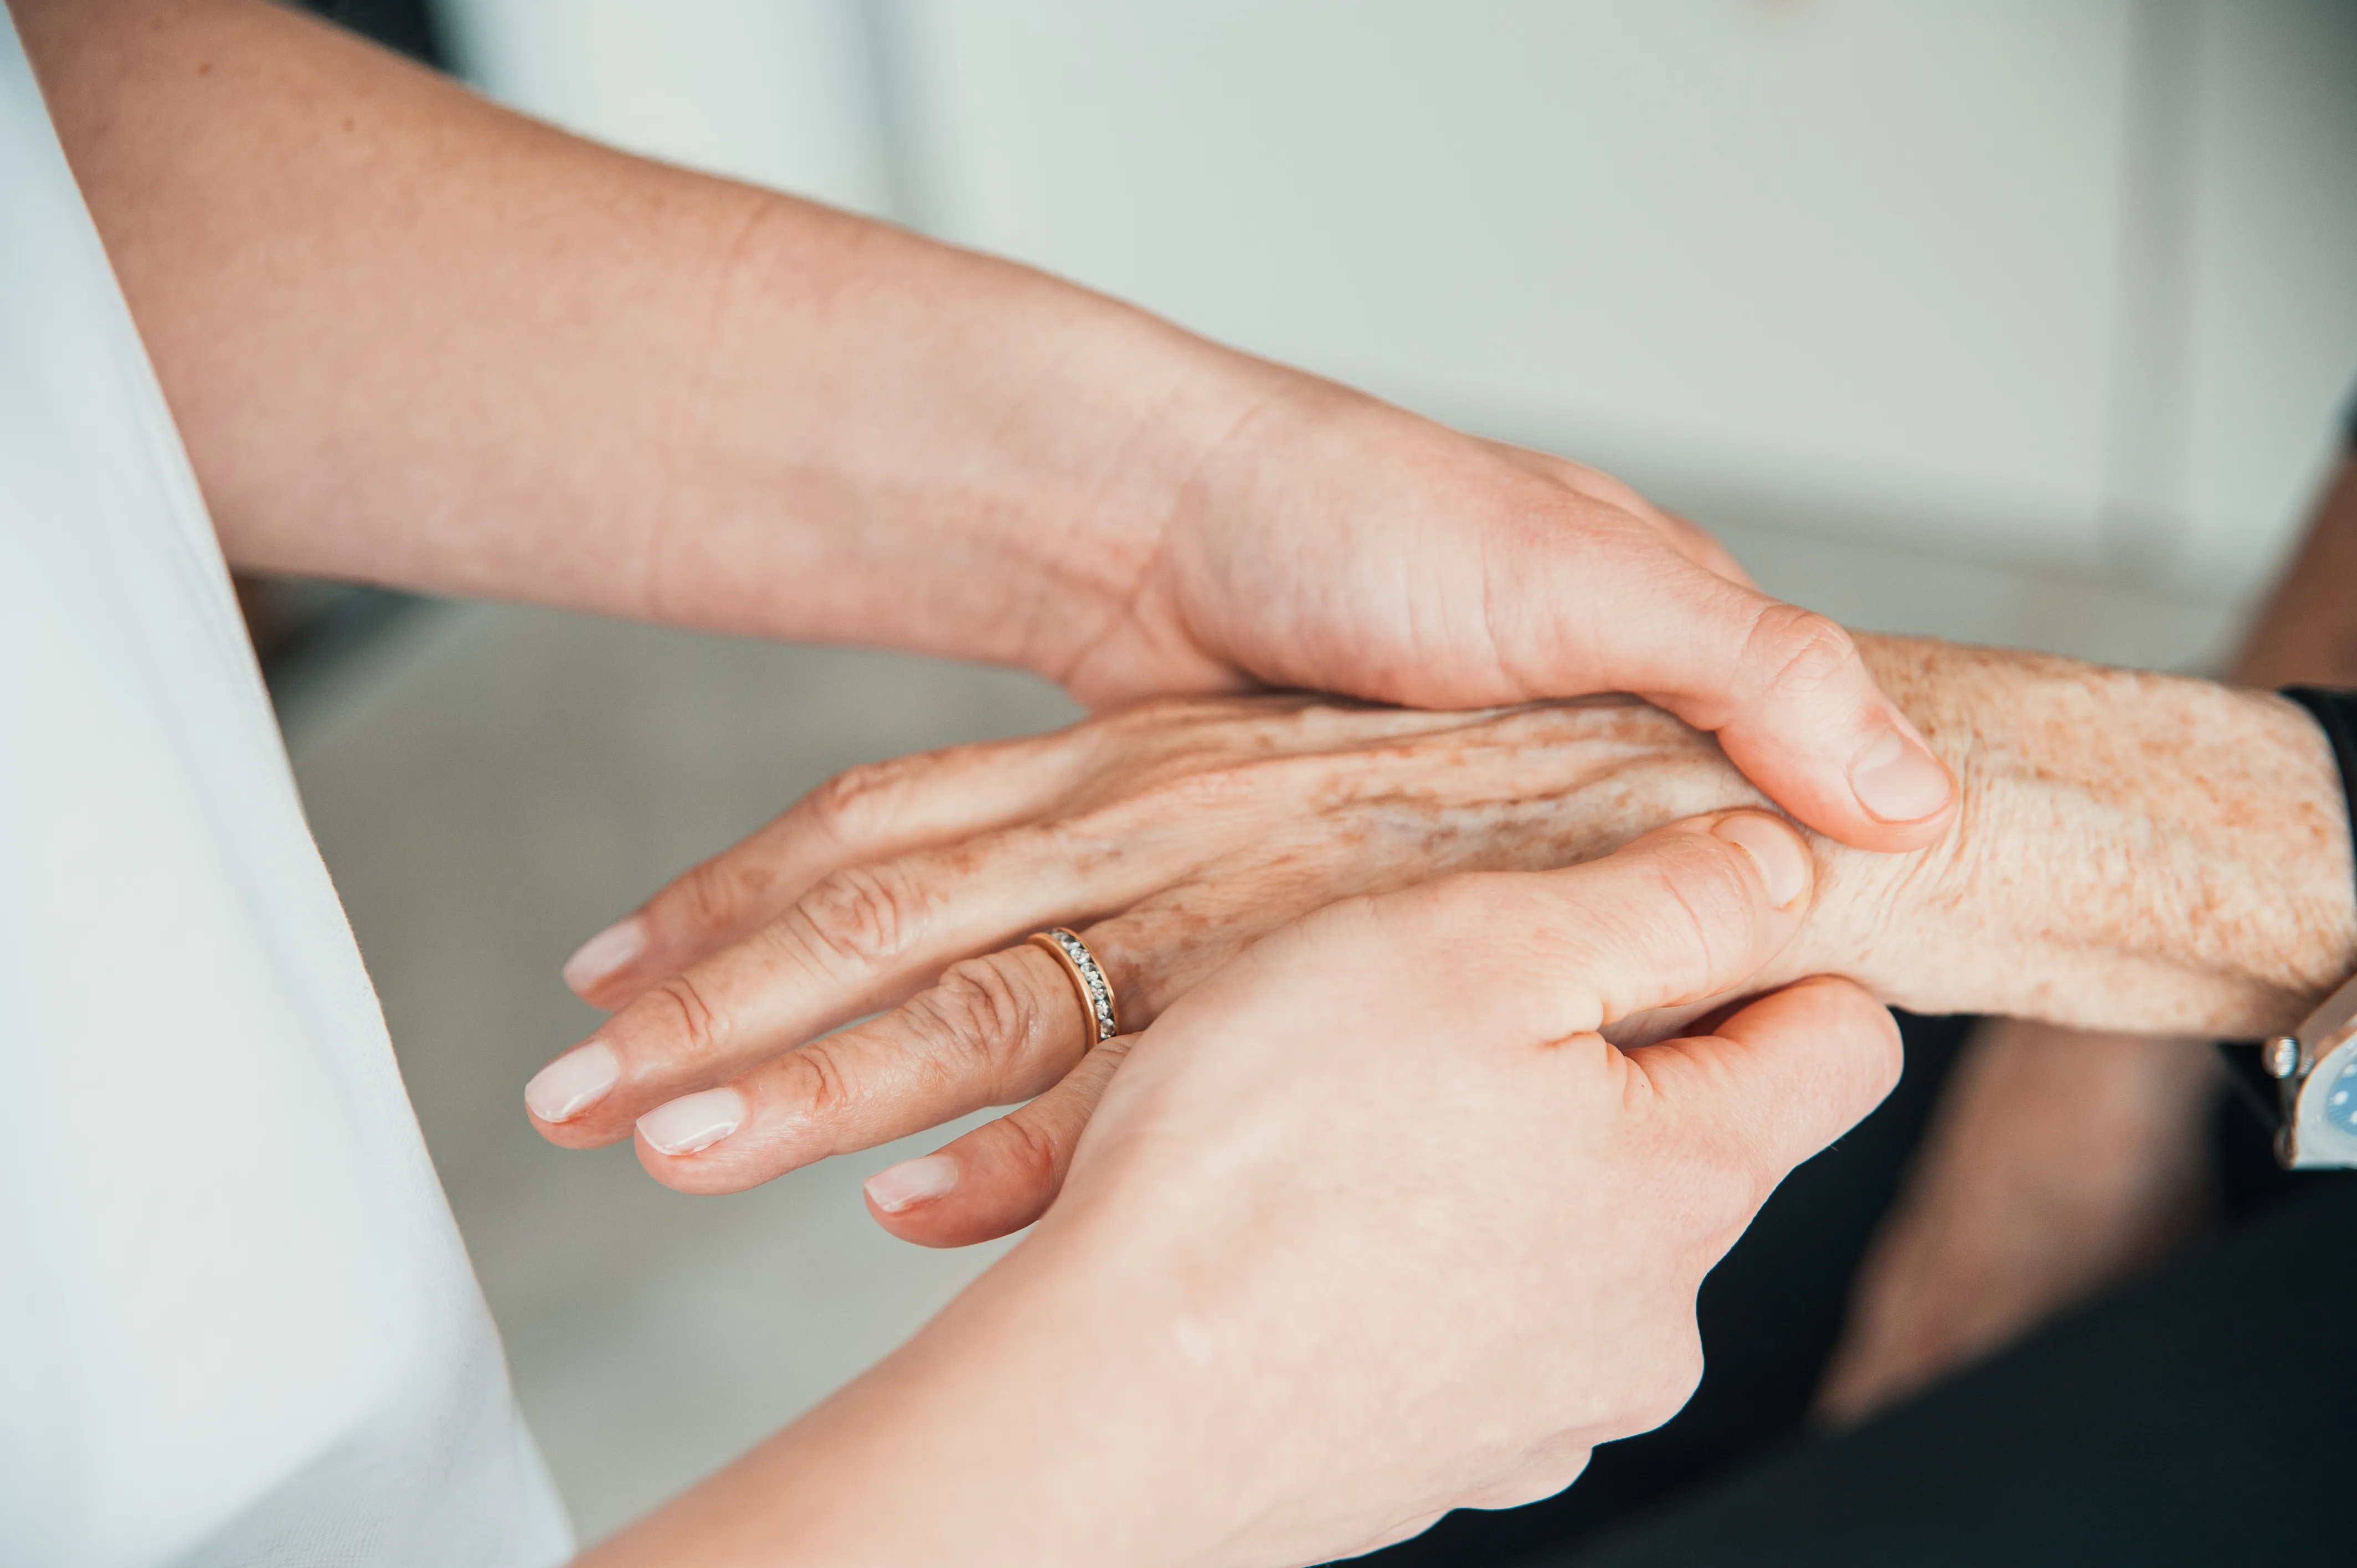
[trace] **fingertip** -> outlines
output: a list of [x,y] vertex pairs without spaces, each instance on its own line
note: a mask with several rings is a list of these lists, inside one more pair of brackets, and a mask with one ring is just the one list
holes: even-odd
[[1920,827],[1932,827],[1944,819],[1954,801],[1957,789],[1952,773],[1901,718],[1858,752],[1849,767],[1849,785],[1861,809],[1879,825],[1902,832]]
[[577,995],[589,1001],[644,954],[649,945],[649,934],[645,919],[635,914],[591,936],[565,962],[560,972],[565,984]]
[[862,1190],[872,1219],[890,1234],[909,1243],[936,1248],[958,1248],[997,1239],[1030,1224],[1045,1210],[1052,1193],[989,1160],[985,1150],[963,1150],[962,1140],[935,1154],[896,1165],[870,1178]]
[[1802,1098],[1814,1106],[1807,1116],[1824,1119],[1795,1159],[1805,1156],[1861,1119],[1889,1094],[1903,1069],[1903,1045],[1896,1020],[1877,996],[1853,981],[1838,975],[1816,975],[1784,986],[1743,1006],[1713,1031],[1718,1037],[1760,1051],[1783,1063],[1792,1083],[1815,1084],[1815,1091]]
[[544,1135],[581,1117],[607,1099],[620,1078],[620,1059],[608,1044],[595,1036],[547,1063],[525,1086],[523,1093],[526,1108]]
[[1770,906],[1780,911],[1793,911],[1806,900],[1813,882],[1813,858],[1797,832],[1782,819],[1764,811],[1742,811],[1727,814],[1711,824],[1710,832],[1741,850],[1757,872]]
[[673,1098],[636,1119],[636,1134],[657,1153],[674,1157],[703,1153],[735,1133],[746,1122],[747,1107],[744,1096],[735,1087],[726,1086]]
[[1856,732],[1846,724],[1821,745],[1797,741],[1792,725],[1777,725],[1766,715],[1749,716],[1717,732],[1728,759],[1766,795],[1804,826],[1851,847],[1879,853],[1904,853],[1933,844],[1952,823],[1961,798],[1952,771],[1914,734],[1894,709],[1863,744],[1843,739]]
[[899,1216],[919,1206],[938,1200],[957,1189],[963,1175],[962,1164],[952,1153],[944,1152],[895,1164],[868,1179],[862,1189],[871,1208],[883,1215]]

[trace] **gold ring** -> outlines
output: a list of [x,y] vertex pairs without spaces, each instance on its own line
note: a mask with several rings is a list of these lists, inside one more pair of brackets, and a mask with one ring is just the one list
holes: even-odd
[[1069,929],[1058,928],[1031,934],[1026,940],[1045,950],[1057,959],[1072,982],[1084,1014],[1084,1031],[1089,1037],[1084,1051],[1120,1034],[1118,1008],[1113,988],[1102,966],[1082,940]]

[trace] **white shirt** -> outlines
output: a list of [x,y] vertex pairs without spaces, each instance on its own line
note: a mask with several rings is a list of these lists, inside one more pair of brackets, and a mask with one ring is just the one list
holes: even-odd
[[512,1399],[500,1344],[408,1106],[371,988],[312,841],[193,475],[5,10],[0,7],[0,1564],[540,1567],[569,1554],[568,1527]]

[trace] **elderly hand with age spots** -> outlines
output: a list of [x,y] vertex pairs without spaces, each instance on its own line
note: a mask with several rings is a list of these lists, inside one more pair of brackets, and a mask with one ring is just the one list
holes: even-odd
[[1177,1002],[1146,1030],[1099,1047],[1084,1069],[1110,1081],[1056,1208],[904,1348],[732,1469],[587,1556],[584,1568],[694,1562],[712,1568],[797,1563],[1238,1567],[1323,1562],[1414,1534],[1450,1508],[1511,1506],[1570,1484],[1595,1444],[1659,1424],[1686,1400],[1702,1366],[1694,1310],[1697,1284],[1787,1171],[1859,1119],[1897,1076],[1897,1031],[1869,996],[1842,981],[1813,980],[1733,1009],[1712,1033],[1618,1049],[1606,1037],[1746,989],[1799,927],[1811,898],[1811,858],[1790,826],[1742,811],[1671,826],[1598,863],[1541,875],[1469,875],[1332,905],[1264,940]]
[[[820,1158],[906,1135],[985,1106],[1032,1099],[1080,1067],[1081,1081],[952,1153],[880,1182],[878,1219],[904,1238],[947,1245],[1002,1233],[1034,1219],[1055,1193],[1093,1073],[1071,984],[1052,958],[1020,940],[1041,926],[1074,926],[1107,968],[1131,1029],[1146,1024],[1249,944],[1324,905],[1463,871],[1545,869],[1589,860],[1680,816],[1759,802],[1712,738],[1645,704],[1586,701],[1449,715],[1275,696],[1152,703],[1046,736],[906,759],[850,774],[660,894],[622,927],[634,957],[599,968],[594,941],[569,972],[584,994],[620,1011],[533,1082],[526,1101],[546,1137],[579,1148],[634,1136],[648,1170],[684,1191],[734,1191]],[[2271,696],[2026,654],[1865,637],[1864,656],[1964,784],[1955,827],[1927,851],[1894,857],[1814,839],[1821,894],[1802,932],[1761,983],[1834,972],[1917,1010],[2007,1013],[2085,1026],[2255,1033],[2291,1022],[2357,959],[2346,880],[2350,854],[2331,756],[2304,713]]]

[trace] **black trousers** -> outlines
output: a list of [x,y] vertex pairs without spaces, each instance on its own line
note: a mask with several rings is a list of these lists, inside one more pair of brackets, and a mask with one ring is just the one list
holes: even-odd
[[1794,1172],[1704,1287],[1699,1305],[1708,1370],[1688,1409],[1660,1431],[1598,1450],[1587,1474],[1566,1494],[1521,1510],[1455,1513],[1425,1536],[1359,1562],[1471,1568],[1715,1568],[1725,1565],[2203,1563],[2357,1561],[2357,1177],[2276,1173],[2260,1124],[2238,1105],[2222,1105],[2214,1145],[2231,1219],[2225,1233],[1851,1432],[1824,1437],[1806,1429],[1806,1406],[1837,1334],[1851,1276],[1899,1182],[1969,1020],[1902,1018],[1909,1066],[1894,1096],[1841,1143]]

